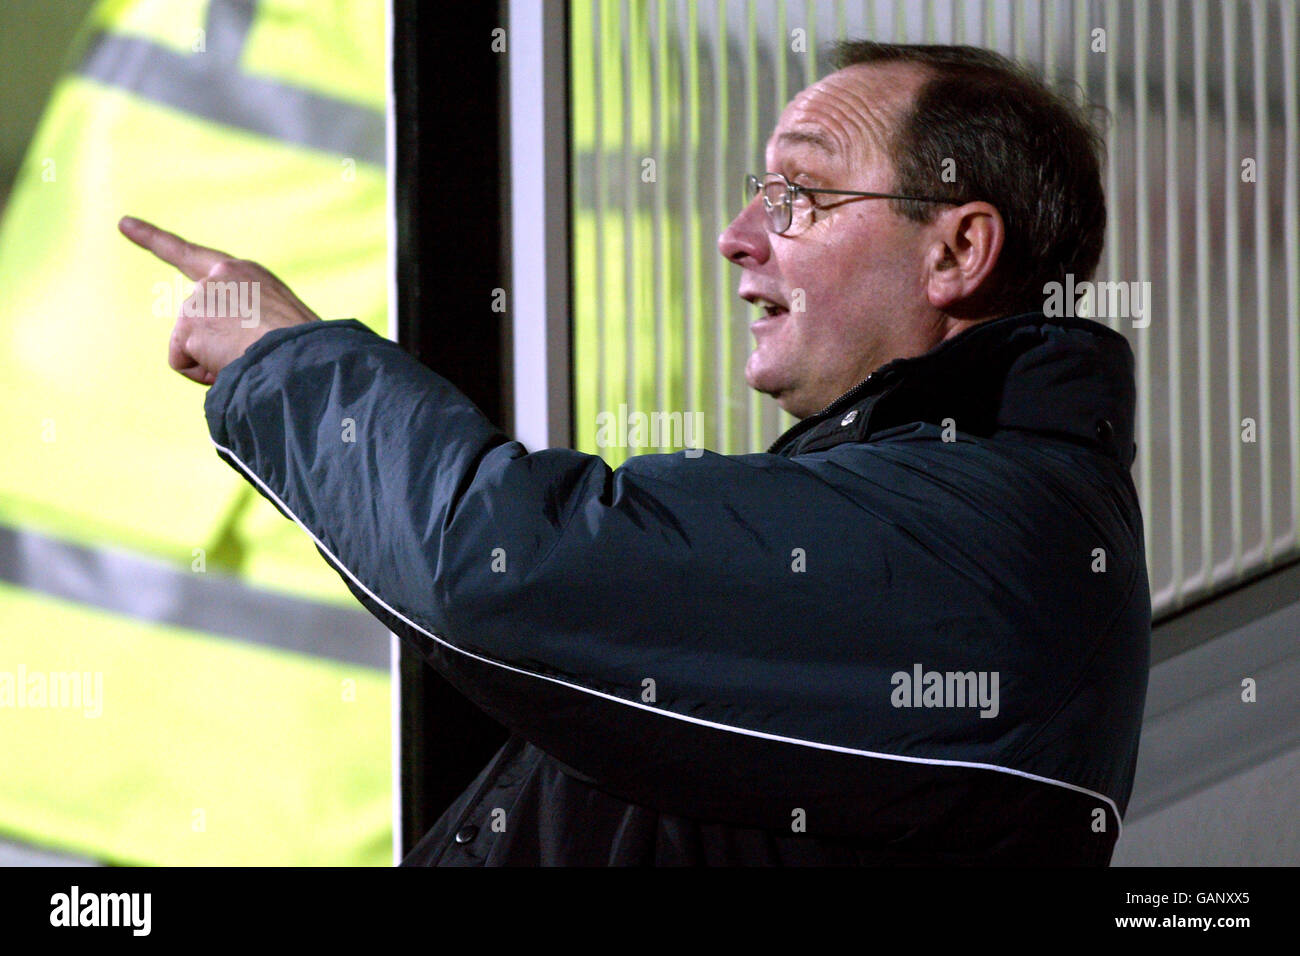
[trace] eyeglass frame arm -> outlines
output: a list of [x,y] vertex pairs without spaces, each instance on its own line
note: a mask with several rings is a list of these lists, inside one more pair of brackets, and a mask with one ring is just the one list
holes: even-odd
[[[960,205],[964,202],[956,200],[880,193],[842,190],[816,187],[809,187],[794,183],[781,174],[765,172],[761,178],[751,173],[746,174],[747,185],[753,192],[751,199],[762,193],[767,177],[778,177],[785,183],[791,203],[799,192],[856,196],[868,198],[883,198]],[[769,202],[764,194],[765,204]]]

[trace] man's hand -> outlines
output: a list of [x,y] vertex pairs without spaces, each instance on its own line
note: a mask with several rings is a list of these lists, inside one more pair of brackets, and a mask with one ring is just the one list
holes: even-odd
[[222,369],[240,356],[269,330],[320,320],[280,280],[256,262],[236,259],[218,250],[196,245],[144,221],[125,216],[118,225],[124,235],[197,282],[191,295],[182,305],[171,336],[168,359],[170,367],[204,386],[213,384]]

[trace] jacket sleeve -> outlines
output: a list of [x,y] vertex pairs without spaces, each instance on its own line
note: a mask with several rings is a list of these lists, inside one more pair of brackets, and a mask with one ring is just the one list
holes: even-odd
[[[1019,805],[1035,767],[989,775],[1042,733],[1041,715],[1061,712],[1061,687],[1086,681],[1084,664],[1114,621],[1116,599],[1095,581],[1060,569],[1087,559],[1073,544],[1044,545],[1034,517],[996,504],[1003,476],[948,469],[906,443],[818,456],[639,455],[613,471],[598,457],[564,449],[527,450],[501,432],[449,382],[358,322],[343,319],[272,331],[221,373],[204,406],[217,452],[308,533],[360,602],[490,715],[551,754],[575,775],[637,804],[738,824],[787,829],[803,814],[809,832],[858,835],[908,826],[925,800],[940,814],[950,800],[970,808],[971,779],[980,781],[992,812]],[[993,708],[929,710],[897,705],[897,673],[927,669],[1002,672],[1002,701]],[[1032,610],[1043,594],[1018,594],[1013,583],[1031,563],[1053,576],[1051,614],[1020,622],[1029,630],[1074,615],[1080,637],[1068,652],[1046,640],[1018,645],[998,633],[976,651],[975,628]],[[1084,768],[1070,787],[1094,806],[1106,802],[1104,773]],[[1048,683],[1009,692],[1022,674]],[[971,516],[959,529],[955,511]]]

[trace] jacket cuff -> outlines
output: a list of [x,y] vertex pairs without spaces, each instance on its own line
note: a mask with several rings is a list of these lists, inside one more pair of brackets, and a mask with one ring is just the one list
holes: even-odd
[[281,344],[302,335],[340,329],[363,331],[379,337],[370,327],[355,319],[338,319],[306,322],[297,325],[273,329],[261,337],[239,357],[227,365],[218,375],[216,381],[209,389],[204,401],[204,410],[210,436],[218,444],[225,444],[224,411],[229,405],[239,381],[248,369]]

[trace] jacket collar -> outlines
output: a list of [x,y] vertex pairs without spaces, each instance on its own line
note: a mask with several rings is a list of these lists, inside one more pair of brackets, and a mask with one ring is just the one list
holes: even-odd
[[845,442],[867,441],[889,429],[924,421],[941,426],[946,418],[953,419],[959,432],[988,438],[1008,430],[1075,442],[1096,449],[1129,468],[1135,458],[1134,421],[1136,399],[1133,352],[1123,335],[1095,321],[1081,318],[1050,318],[1037,311],[990,320],[971,327],[920,356],[892,360],[816,414],[793,425],[768,451],[788,456],[823,450]]

